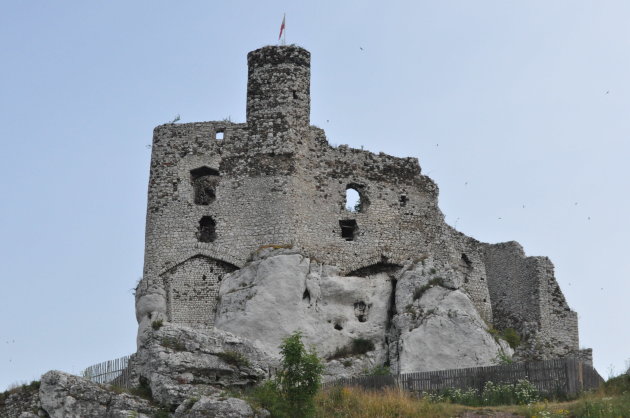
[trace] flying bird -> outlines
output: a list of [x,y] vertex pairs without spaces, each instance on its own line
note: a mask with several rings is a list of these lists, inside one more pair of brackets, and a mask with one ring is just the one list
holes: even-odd
[[605,94],[608,95],[610,92],[608,89]]
[[363,51],[364,50],[363,47],[360,47],[360,50]]

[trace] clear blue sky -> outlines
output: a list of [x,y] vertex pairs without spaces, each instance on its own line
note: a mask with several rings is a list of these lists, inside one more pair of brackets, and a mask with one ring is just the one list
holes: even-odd
[[529,255],[548,255],[556,265],[556,276],[571,307],[579,313],[581,346],[594,348],[595,365],[605,377],[611,364],[620,373],[630,355],[629,303],[630,299],[630,166],[630,3],[625,1],[465,1],[268,1],[62,1],[6,0],[0,14],[0,104],[1,147],[0,182],[0,390],[12,383],[34,379],[51,368],[77,373],[92,364],[134,352],[136,326],[132,289],[142,272],[146,196],[152,129],[180,114],[182,122],[245,118],[246,53],[276,40],[283,12],[287,13],[287,41],[303,46],[312,52],[312,123],[325,129],[330,142],[401,156],[418,156],[423,170],[440,186],[440,205],[450,225],[484,242],[518,240]]

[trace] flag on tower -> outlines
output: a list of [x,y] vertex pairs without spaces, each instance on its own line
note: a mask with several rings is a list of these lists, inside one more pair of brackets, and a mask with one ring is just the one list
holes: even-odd
[[286,15],[283,15],[283,19],[281,24],[279,37],[278,39],[279,41],[282,37],[283,33],[285,29],[285,21]]

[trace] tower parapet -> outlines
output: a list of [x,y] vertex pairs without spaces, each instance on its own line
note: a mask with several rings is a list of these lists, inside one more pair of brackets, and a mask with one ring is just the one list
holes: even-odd
[[304,133],[308,128],[310,123],[310,53],[305,49],[293,45],[289,46],[268,46],[252,51],[248,55],[247,116],[247,123],[251,135],[257,136],[262,139],[277,137],[288,139]]

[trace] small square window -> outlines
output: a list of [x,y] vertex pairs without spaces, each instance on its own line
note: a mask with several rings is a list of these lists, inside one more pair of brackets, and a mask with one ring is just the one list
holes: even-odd
[[356,220],[340,220],[339,222],[341,229],[341,235],[345,240],[350,241],[354,240],[358,229],[357,225]]
[[218,140],[223,140],[224,138],[224,131],[222,130],[217,130],[215,134],[215,139]]

